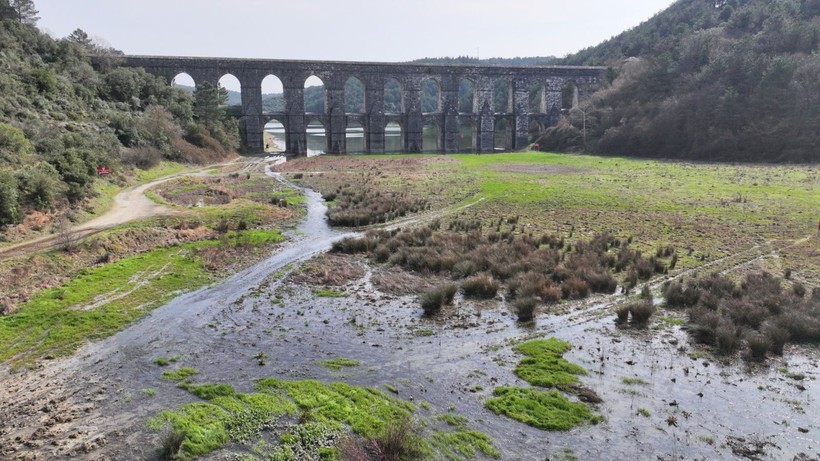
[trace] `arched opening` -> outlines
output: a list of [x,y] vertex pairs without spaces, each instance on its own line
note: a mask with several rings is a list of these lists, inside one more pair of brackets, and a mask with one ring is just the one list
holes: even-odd
[[183,72],[183,73],[178,74],[172,78],[171,83],[173,87],[177,88],[193,93],[196,86],[195,80],[188,74]]
[[495,113],[512,113],[512,99],[510,80],[502,79],[495,80],[493,85],[494,91],[494,106],[493,108]]
[[366,150],[364,132],[364,127],[359,121],[348,121],[346,128],[346,153],[364,153]]
[[263,112],[267,113],[278,112],[284,112],[285,108],[283,86],[281,81],[276,75],[267,75],[262,81],[261,87],[262,93],[262,100]]
[[530,120],[528,131],[528,137],[529,143],[531,143],[538,139],[544,130],[543,125],[537,120]]
[[287,141],[287,134],[284,125],[278,120],[274,118],[267,122],[264,128],[263,139],[264,137],[264,151],[267,153],[278,153],[286,151]]
[[512,139],[513,135],[511,123],[506,119],[496,120],[494,132],[494,150],[509,151],[512,146]]
[[474,104],[475,98],[475,87],[473,82],[468,79],[462,79],[459,83],[459,92],[458,97],[459,105],[458,109],[459,113],[476,113]]
[[349,114],[362,114],[366,112],[365,105],[365,88],[362,82],[358,78],[352,76],[347,79],[344,89],[345,105],[345,112]]
[[384,112],[387,114],[399,114],[404,112],[404,103],[401,85],[397,79],[390,77],[385,80],[384,89]]
[[304,89],[304,107],[306,113],[317,113],[324,114],[326,109],[326,98],[324,84],[320,78],[316,76],[311,76],[306,79]]
[[441,112],[441,93],[438,81],[432,78],[428,78],[422,81],[421,90],[422,88],[421,103],[421,108],[423,113],[437,113]]
[[529,113],[538,114],[545,113],[545,88],[543,82],[531,82],[529,86]]
[[237,77],[231,74],[225,74],[219,79],[218,83],[219,87],[227,91],[227,106],[232,107],[241,107],[242,103],[241,92],[241,85]]
[[471,152],[475,151],[477,130],[475,128],[473,121],[468,119],[461,122],[459,128],[459,152]]
[[563,85],[562,90],[562,110],[568,110],[573,108],[577,106],[579,99],[578,88],[574,81],[568,81]]
[[441,151],[441,134],[439,126],[433,122],[427,122],[423,127],[423,137],[422,152],[437,152]]
[[308,121],[306,130],[307,138],[307,155],[310,156],[321,155],[327,151],[327,140],[328,138],[325,125],[318,119],[313,118]]
[[403,132],[401,125],[397,122],[393,121],[386,124],[385,129],[385,152],[390,153],[397,153],[402,152],[404,143]]

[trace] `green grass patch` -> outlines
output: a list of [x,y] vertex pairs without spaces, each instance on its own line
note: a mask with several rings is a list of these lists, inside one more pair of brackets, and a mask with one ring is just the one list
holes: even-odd
[[567,389],[579,382],[578,375],[586,375],[586,371],[581,367],[565,360],[562,356],[565,352],[569,351],[571,347],[569,343],[555,338],[551,338],[544,340],[535,340],[523,343],[514,347],[515,351],[528,356],[522,359],[514,371],[516,375],[533,385],[541,387]]
[[432,435],[430,443],[445,460],[458,461],[474,459],[478,452],[485,456],[497,459],[502,455],[494,445],[492,439],[485,434],[477,431],[460,429],[452,432],[437,432]]
[[272,378],[265,378],[257,382],[257,388],[264,392],[283,392],[295,401],[302,411],[308,412],[320,421],[333,421],[346,424],[356,433],[365,437],[374,437],[380,434],[388,422],[410,417],[415,408],[412,404],[390,397],[375,388],[361,388],[342,383],[323,383],[311,380],[299,381],[283,381]]
[[642,416],[647,418],[650,417],[650,413],[648,409],[641,407],[642,408],[638,408],[637,413]]
[[166,371],[162,373],[162,379],[170,381],[183,381],[196,374],[197,374],[197,369],[190,367],[182,367],[177,369],[173,370]]
[[180,357],[179,356],[175,356],[170,358],[159,357],[154,360],[154,363],[158,365],[159,366],[167,366],[172,363],[174,363],[178,361]]
[[337,371],[341,370],[343,368],[352,367],[356,367],[360,365],[360,361],[351,359],[339,358],[335,358],[316,362],[320,365],[326,368]]
[[323,383],[316,381],[282,381],[270,377],[257,382],[257,393],[238,393],[231,385],[210,383],[200,384],[180,383],[180,387],[203,399],[203,402],[190,403],[172,411],[164,411],[149,421],[149,427],[156,430],[170,426],[173,431],[185,434],[181,447],[181,459],[201,456],[223,447],[230,442],[244,443],[257,439],[262,430],[269,428],[272,421],[282,415],[300,413],[303,424],[292,424],[280,437],[281,446],[273,447],[256,445],[253,451],[267,459],[294,459],[295,453],[325,453],[328,457],[335,452],[334,446],[345,426],[362,437],[371,438],[380,436],[390,423],[409,419],[415,408],[412,404],[390,397],[377,390],[356,387],[343,383]]
[[660,319],[659,320],[665,324],[675,326],[680,326],[686,323],[685,319],[670,317],[660,317]]
[[197,244],[187,244],[178,247],[162,248],[99,267],[84,270],[68,282],[58,287],[40,291],[29,301],[21,305],[18,311],[11,315],[0,317],[0,361],[8,361],[13,367],[30,366],[43,356],[56,357],[69,355],[87,341],[108,337],[180,293],[206,284],[211,279],[202,265],[190,256]]
[[345,294],[336,290],[330,289],[314,289],[313,294],[318,297],[337,298],[346,296]]
[[640,378],[634,377],[623,377],[622,380],[623,383],[629,385],[648,385],[648,383],[644,380]]
[[147,170],[136,170],[136,178],[140,183],[144,183],[168,176],[184,172],[188,167],[179,163],[163,161],[159,165]]
[[585,404],[571,402],[563,395],[557,391],[547,391],[510,387],[499,387],[494,392],[494,398],[489,399],[486,403],[486,407],[494,413],[503,415],[526,424],[543,430],[556,431],[564,431],[585,423],[597,424],[600,420],[600,416],[594,415]]
[[450,426],[458,428],[463,428],[467,426],[468,420],[463,416],[450,413],[444,413],[436,416],[436,419],[445,423]]

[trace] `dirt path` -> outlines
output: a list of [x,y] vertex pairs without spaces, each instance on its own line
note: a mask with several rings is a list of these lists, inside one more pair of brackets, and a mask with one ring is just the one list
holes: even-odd
[[[185,176],[205,176],[210,169],[227,166],[233,162],[229,162],[209,166],[195,170],[171,175],[157,179],[147,183],[130,187],[123,190],[115,196],[112,208],[103,214],[91,220],[73,227],[65,232],[59,232],[23,242],[0,248],[0,260],[19,256],[57,246],[68,240],[74,241],[126,223],[132,221],[154,216],[167,215],[172,215],[179,212],[168,207],[155,203],[146,196],[145,192],[156,185]],[[247,172],[259,167],[265,159],[251,159],[246,161],[239,171]]]

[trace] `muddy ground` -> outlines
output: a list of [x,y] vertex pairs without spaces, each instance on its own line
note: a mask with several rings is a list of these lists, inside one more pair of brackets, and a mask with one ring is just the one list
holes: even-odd
[[[810,347],[788,347],[783,357],[752,365],[737,359],[723,364],[691,343],[672,312],[660,312],[648,331],[616,328],[612,309],[618,295],[600,296],[561,305],[539,313],[534,323],[519,324],[501,299],[479,303],[459,299],[441,319],[425,318],[414,296],[396,294],[373,282],[387,280],[401,286],[400,277],[386,277],[383,268],[370,266],[360,259],[345,257],[345,265],[316,259],[312,263],[344,297],[320,297],[313,293],[314,276],[297,271],[301,263],[325,251],[342,233],[322,226],[324,209],[310,207],[321,200],[312,197],[306,224],[291,234],[291,243],[265,261],[211,287],[181,296],[121,333],[85,347],[70,359],[44,362],[38,369],[0,373],[0,459],[153,459],[162,435],[146,428],[146,420],[160,411],[197,399],[159,376],[166,370],[154,363],[155,358],[180,356],[178,364],[197,368],[196,382],[229,382],[241,391],[251,391],[254,379],[264,377],[333,380],[374,387],[396,386],[400,398],[431,404],[417,411],[422,417],[450,411],[469,417],[471,426],[492,436],[505,460],[582,459],[741,459],[786,460],[820,459],[820,385],[820,351]],[[553,336],[568,340],[575,347],[565,357],[590,371],[581,381],[604,399],[594,410],[605,417],[602,423],[565,432],[544,432],[487,411],[483,404],[498,385],[528,386],[511,372],[520,357],[512,351],[512,345],[528,338]],[[360,360],[362,365],[335,372],[319,366],[316,361],[336,357]],[[212,454],[209,459],[230,459],[235,448]],[[754,264],[754,254],[726,264]],[[262,366],[255,357],[260,352],[269,356]]]

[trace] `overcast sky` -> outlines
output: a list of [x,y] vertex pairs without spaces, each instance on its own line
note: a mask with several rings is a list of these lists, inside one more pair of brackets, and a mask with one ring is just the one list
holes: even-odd
[[501,57],[565,55],[596,44],[638,24],[670,5],[671,0],[312,0],[34,0],[41,17],[39,27],[60,39],[78,27],[128,54],[212,56],[284,59],[385,61],[405,61],[426,57],[459,56]]

